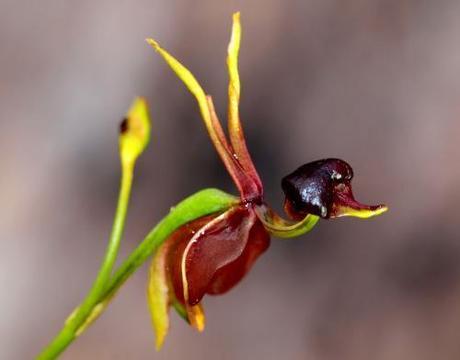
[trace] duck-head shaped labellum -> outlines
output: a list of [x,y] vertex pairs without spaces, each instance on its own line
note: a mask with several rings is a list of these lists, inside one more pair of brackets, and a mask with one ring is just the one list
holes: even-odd
[[295,219],[303,218],[308,214],[314,214],[326,219],[344,216],[353,216],[365,218],[377,215],[388,209],[383,205],[378,205],[372,206],[361,204],[355,200],[352,192],[351,181],[353,177],[353,171],[350,165],[343,160],[331,158],[308,163],[300,167],[292,173],[282,179],[282,187],[286,197],[285,204],[285,209],[288,214]]
[[212,142],[240,193],[240,198],[225,211],[195,220],[177,229],[160,247],[155,255],[150,268],[148,299],[157,340],[157,348],[161,347],[169,327],[168,309],[171,305],[196,329],[203,331],[205,320],[201,302],[205,294],[216,295],[224,293],[232,288],[245,276],[259,256],[269,247],[271,235],[283,238],[298,236],[312,229],[320,217],[327,218],[364,213],[367,217],[384,211],[385,207],[366,207],[353,200],[350,183],[352,176],[351,166],[340,160],[331,159],[314,162],[303,166],[283,180],[283,188],[286,194],[286,210],[293,220],[283,219],[264,202],[263,185],[252,161],[246,145],[238,111],[240,92],[240,84],[237,65],[241,33],[239,13],[233,15],[232,35],[228,50],[227,62],[229,75],[228,98],[228,126],[229,140],[225,135],[215,111],[211,97],[206,94],[190,71],[152,39],[147,40],[162,57],[184,83],[197,100],[202,117]]

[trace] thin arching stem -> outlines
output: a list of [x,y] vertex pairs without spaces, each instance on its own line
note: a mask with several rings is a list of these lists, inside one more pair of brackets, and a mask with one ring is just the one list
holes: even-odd
[[64,327],[57,337],[50,343],[38,357],[37,359],[52,359],[58,356],[75,337],[78,336],[79,329],[91,313],[94,307],[99,301],[100,297],[105,291],[113,269],[123,232],[132,184],[134,164],[130,162],[122,165],[122,176],[117,208],[115,215],[111,233],[106,251],[105,256],[95,281],[89,292],[81,304],[76,309],[66,323]]
[[179,204],[160,222],[153,228],[145,238],[130,254],[107,281],[101,292],[89,294],[82,304],[69,316],[62,329],[37,357],[38,360],[44,360],[55,359],[60,354],[80,335],[89,327],[106,308],[110,301],[125,282],[155,251],[171,233],[184,224],[207,215],[224,211],[238,202],[237,198],[215,189],[205,189],[185,199]]

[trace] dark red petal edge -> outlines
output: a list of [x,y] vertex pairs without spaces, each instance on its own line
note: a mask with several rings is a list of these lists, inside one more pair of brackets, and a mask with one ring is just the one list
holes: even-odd
[[244,206],[239,206],[230,210],[216,218],[199,230],[190,241],[184,251],[181,264],[182,268],[182,282],[184,285],[184,298],[189,305],[197,305],[208,290],[217,272],[221,269],[235,261],[242,255],[247,245],[250,232],[256,220],[256,216],[253,210]]

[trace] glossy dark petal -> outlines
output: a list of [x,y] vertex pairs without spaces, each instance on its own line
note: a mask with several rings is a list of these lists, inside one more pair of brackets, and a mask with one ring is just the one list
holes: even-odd
[[253,208],[240,205],[218,216],[210,216],[196,220],[176,230],[168,240],[169,248],[167,258],[167,270],[175,296],[180,303],[189,306],[197,305],[206,293],[215,295],[224,293],[237,284],[251,268],[255,261],[268,247],[270,243],[269,235],[255,214]]
[[257,220],[252,227],[250,231],[247,244],[242,254],[234,261],[216,271],[207,290],[207,294],[219,295],[228,291],[241,281],[243,277],[247,274],[259,256],[267,250],[270,244],[270,237],[261,222]]
[[247,245],[250,231],[256,221],[256,217],[253,211],[244,206],[240,206],[230,210],[215,219],[199,230],[197,234],[192,238],[184,251],[182,262],[182,278],[184,286],[184,296],[189,305],[194,305],[200,302],[202,298],[207,291],[217,271],[241,257]]
[[181,260],[187,245],[191,239],[201,228],[214,219],[217,215],[211,215],[193,221],[181,227],[174,232],[167,241],[169,244],[169,248],[167,256],[167,270],[174,292],[176,298],[181,304],[185,304],[183,285],[182,281]]
[[378,205],[374,206],[364,205],[355,200],[351,188],[351,181],[353,177],[353,171],[350,165],[343,160],[331,158],[312,162],[304,165],[300,167],[292,173],[282,179],[282,187],[286,197],[285,206],[286,212],[295,219],[301,218],[308,214],[313,214],[325,218],[333,218],[343,216],[369,217],[379,214],[387,209],[384,205]]

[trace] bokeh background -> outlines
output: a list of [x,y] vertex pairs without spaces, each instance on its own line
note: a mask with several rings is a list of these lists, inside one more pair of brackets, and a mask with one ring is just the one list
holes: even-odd
[[153,35],[192,70],[207,90],[213,94],[222,119],[226,111],[226,84],[225,59],[232,11],[241,10],[244,30],[240,64],[243,87],[241,111],[250,149],[264,181],[269,202],[281,210],[282,197],[280,179],[301,164],[322,157],[342,157],[355,168],[354,188],[359,200],[388,203],[391,211],[371,221],[348,219],[320,223],[310,234],[292,241],[276,241],[239,286],[225,296],[205,298],[208,323],[204,334],[197,334],[173,313],[171,331],[163,350],[156,354],[145,297],[146,267],[135,274],[103,316],[63,354],[62,359],[376,359],[460,359],[460,240],[458,235],[460,191],[460,5],[459,1],[381,0],[302,0],[218,1],[214,0],[52,1],[1,0],[0,19],[0,234],[0,359],[31,359],[49,340],[89,288],[103,254],[115,206],[118,186],[117,126],[135,95],[148,97],[154,124],[151,146],[139,162],[121,256],[127,254],[171,206],[198,189],[211,186],[235,191],[208,139],[191,96],[143,39]]

